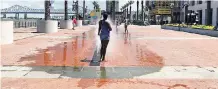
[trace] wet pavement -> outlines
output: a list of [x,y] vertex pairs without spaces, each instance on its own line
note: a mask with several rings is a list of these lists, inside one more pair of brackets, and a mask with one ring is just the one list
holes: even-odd
[[[125,35],[124,30],[122,25],[112,31],[110,41],[107,50],[105,62],[96,62],[99,60],[100,40],[97,34],[96,26],[90,26],[78,28],[79,30],[71,31],[73,30],[64,30],[57,33],[41,35],[31,38],[18,40],[14,44],[2,46],[2,57],[1,61],[3,66],[1,70],[2,74],[2,88],[7,89],[69,89],[94,89],[98,88],[105,89],[116,89],[120,88],[131,89],[141,89],[146,87],[146,89],[214,89],[218,88],[218,62],[217,60],[218,56],[217,52],[218,38],[188,33],[165,30],[161,29],[157,26],[146,26],[148,27],[129,25],[129,33]],[[49,86],[59,82],[59,86]],[[36,85],[34,82],[42,82]],[[47,81],[51,81],[48,84]]]

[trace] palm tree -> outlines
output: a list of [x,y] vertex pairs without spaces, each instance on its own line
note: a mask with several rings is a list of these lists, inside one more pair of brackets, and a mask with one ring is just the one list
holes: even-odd
[[94,5],[94,9],[99,9],[99,4],[95,1],[93,1],[92,4]]

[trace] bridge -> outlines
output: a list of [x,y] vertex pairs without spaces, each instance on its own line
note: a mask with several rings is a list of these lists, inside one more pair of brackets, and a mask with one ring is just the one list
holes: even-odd
[[[15,5],[10,7],[2,9],[1,10],[1,14],[3,14],[3,18],[6,18],[6,14],[15,14],[15,19],[18,15],[19,18],[19,14],[24,14],[24,18],[28,17],[27,16],[27,14],[44,14],[45,12],[45,10],[43,9],[36,9],[25,6]],[[50,14],[64,14],[65,10],[64,12],[64,9],[57,9],[51,8],[50,10]],[[69,8],[68,10],[68,14],[75,14],[75,11],[72,11],[72,8]],[[79,6],[79,11],[78,9],[79,14],[82,14],[83,12],[83,7],[81,6]],[[86,12],[89,13],[92,11],[90,9],[86,9]]]

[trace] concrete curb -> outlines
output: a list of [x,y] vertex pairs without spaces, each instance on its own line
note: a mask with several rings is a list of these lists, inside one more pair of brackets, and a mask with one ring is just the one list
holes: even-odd
[[192,33],[204,35],[216,37],[218,37],[218,31],[208,30],[199,29],[187,28],[181,27],[179,30],[179,27],[167,26],[162,25],[161,28],[161,29],[170,30],[180,31]]

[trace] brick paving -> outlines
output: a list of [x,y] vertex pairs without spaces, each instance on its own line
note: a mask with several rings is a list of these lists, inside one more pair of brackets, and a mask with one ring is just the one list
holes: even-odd
[[[98,88],[103,89],[116,89],[120,88],[129,89],[205,89],[214,89],[218,88],[217,84],[218,82],[218,62],[217,60],[218,56],[217,52],[218,38],[183,32],[160,29],[160,26],[129,26],[129,34],[124,34],[123,27],[125,26],[119,26],[117,31],[115,27],[111,34],[111,39],[109,43],[106,58],[106,62],[99,63],[91,60],[99,60],[99,51],[100,45],[98,36],[96,36],[96,31],[94,26],[81,27],[74,31],[70,30],[62,30],[57,33],[47,34],[19,40],[12,44],[2,46],[2,75],[2,88],[5,89],[68,89],[69,87],[73,89],[94,89]],[[148,69],[153,68],[155,69]]]

